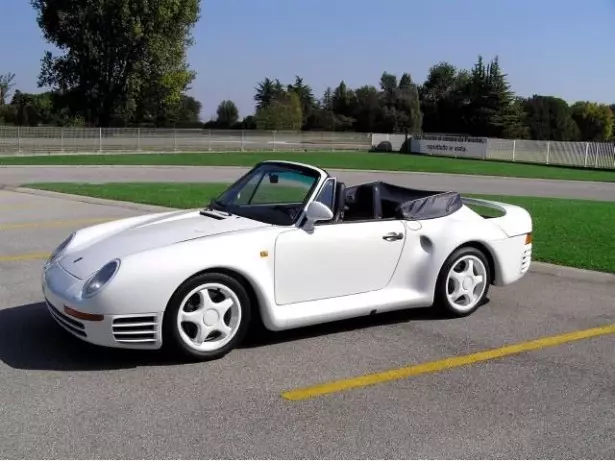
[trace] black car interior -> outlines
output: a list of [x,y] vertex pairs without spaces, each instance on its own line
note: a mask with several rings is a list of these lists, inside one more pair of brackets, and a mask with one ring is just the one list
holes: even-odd
[[345,188],[343,220],[345,222],[381,219],[398,219],[403,217],[397,210],[399,202],[386,198],[382,198],[378,184],[369,183],[355,186],[349,188]]
[[348,187],[342,182],[336,182],[336,199],[333,212],[334,216],[331,222],[351,222],[384,219],[427,219],[447,215],[457,210],[461,205],[459,194],[454,192],[444,192],[412,189],[378,181]]
[[377,219],[381,217],[379,208],[377,190],[369,184],[365,184],[346,189],[345,194],[345,211],[343,217],[343,221],[359,221]]
[[[379,219],[386,216],[382,211],[383,205],[379,199],[378,189],[372,184],[365,184],[354,186],[347,188],[344,182],[336,181],[335,200],[333,210],[334,217],[330,222],[334,223],[360,221]],[[387,201],[386,207],[389,217],[393,217],[394,213],[394,209],[397,204]]]

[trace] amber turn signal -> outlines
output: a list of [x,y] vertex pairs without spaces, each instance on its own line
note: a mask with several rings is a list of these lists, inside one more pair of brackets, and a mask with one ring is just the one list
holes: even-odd
[[531,244],[533,240],[533,236],[532,233],[527,233],[529,234],[526,234],[525,244]]
[[71,316],[82,320],[91,321],[100,321],[104,320],[104,315],[84,313],[77,311],[67,306],[64,306],[65,313]]

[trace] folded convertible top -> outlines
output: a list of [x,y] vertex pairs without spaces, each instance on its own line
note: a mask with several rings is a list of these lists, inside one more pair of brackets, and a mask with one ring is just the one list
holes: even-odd
[[380,181],[376,181],[347,188],[347,192],[352,196],[358,188],[371,188],[376,195],[375,200],[380,202],[383,217],[396,217],[400,219],[420,220],[431,219],[447,216],[459,210],[462,206],[461,196],[458,192],[450,191],[433,191],[412,189]]

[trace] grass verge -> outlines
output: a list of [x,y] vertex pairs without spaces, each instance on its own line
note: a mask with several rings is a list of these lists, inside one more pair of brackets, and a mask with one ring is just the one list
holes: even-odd
[[[529,197],[483,195],[467,194],[476,197],[480,197],[519,205],[527,209],[532,215],[534,222],[534,256],[535,260],[579,268],[615,273],[615,252],[613,252],[613,237],[612,225],[615,220],[615,204],[610,202]],[[36,183],[23,186],[65,193],[179,208],[194,208],[204,206],[212,198],[220,194],[227,187],[228,183],[207,183],[203,184],[175,183],[118,183],[96,184],[58,183]]]
[[260,161],[269,159],[288,160],[309,163],[325,168],[341,168],[365,170],[381,170],[500,176],[527,178],[615,182],[615,170],[596,170],[566,167],[512,163],[508,162],[448,158],[392,153],[346,152],[236,152],[208,153],[135,154],[65,155],[4,157],[0,158],[0,165],[173,165],[206,166],[240,166],[249,167]]

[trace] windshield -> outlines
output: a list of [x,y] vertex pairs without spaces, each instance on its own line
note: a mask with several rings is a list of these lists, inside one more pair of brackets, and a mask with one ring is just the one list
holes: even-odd
[[214,209],[224,211],[271,224],[282,225],[290,225],[294,224],[318,183],[320,174],[312,169],[300,166],[271,163],[264,163],[257,166],[241,178],[221,195],[211,202],[210,207]]

